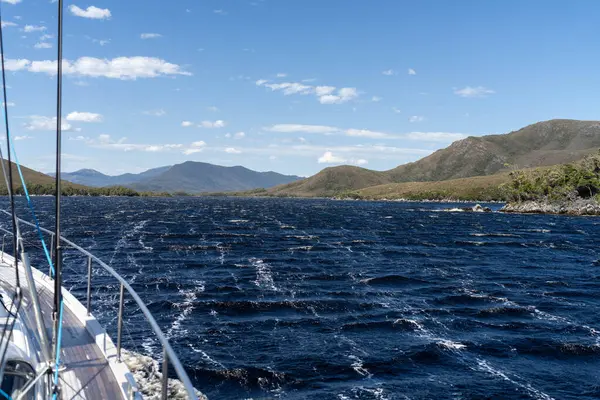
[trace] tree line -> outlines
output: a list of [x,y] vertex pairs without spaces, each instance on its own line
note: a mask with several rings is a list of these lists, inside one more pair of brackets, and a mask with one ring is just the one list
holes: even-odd
[[573,201],[579,198],[598,198],[600,191],[600,152],[587,156],[579,162],[559,165],[551,167],[532,169],[517,170],[510,173],[510,182],[503,185],[509,201],[516,202],[529,201],[527,200],[557,202],[567,200]]
[[[100,188],[68,185],[61,186],[61,192],[63,196],[115,196],[138,197],[171,197],[172,194],[165,192],[140,192],[133,189],[121,186],[101,187]],[[29,195],[55,195],[56,188],[54,184],[26,183]],[[25,192],[21,184],[15,188],[15,195],[24,195]],[[4,196],[8,196],[8,189],[4,184],[0,189],[0,195]]]

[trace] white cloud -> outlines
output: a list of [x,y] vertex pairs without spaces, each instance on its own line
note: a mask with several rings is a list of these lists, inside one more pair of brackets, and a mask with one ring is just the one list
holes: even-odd
[[35,50],[36,49],[48,49],[53,47],[51,43],[43,42],[39,42],[34,45]]
[[50,34],[44,34],[40,37],[40,41],[44,41],[47,40],[54,38],[54,35]]
[[80,17],[92,19],[106,19],[111,17],[111,13],[109,9],[103,9],[93,6],[89,6],[85,10],[73,4],[69,6],[69,11],[74,15]]
[[330,151],[326,151],[322,156],[318,158],[318,163],[332,163],[330,164],[345,163],[347,159],[341,158],[343,157],[336,156]]
[[337,127],[317,125],[287,124],[278,124],[263,128],[264,131],[283,133],[304,133],[329,135],[333,134],[354,137],[360,137],[374,139],[384,139],[388,140],[397,139],[405,139],[418,141],[441,142],[449,142],[465,138],[467,136],[461,133],[441,132],[412,132],[404,134],[394,134],[364,129],[345,129]]
[[20,3],[23,0],[2,0],[0,1],[6,3],[10,4],[14,4],[12,5]]
[[300,83],[293,83],[286,82],[282,83],[276,84],[271,84],[265,83],[264,86],[269,87],[272,91],[283,90],[284,95],[301,94],[310,94],[313,90],[313,86],[304,85]]
[[30,62],[28,60],[24,59],[7,59],[5,62],[5,69],[9,71],[17,71],[27,67]]
[[113,140],[109,134],[101,134],[95,139],[86,139],[85,143],[92,147],[110,150],[123,151],[127,152],[130,151],[159,152],[166,152],[180,149],[184,147],[183,144],[143,144],[127,143],[127,138],[123,137],[118,140]]
[[[56,130],[57,121],[56,117],[49,117],[34,115],[28,117],[30,121],[24,124],[24,128],[31,131],[42,130],[52,131]],[[63,120],[61,123],[61,127],[62,131],[68,131],[72,130],[72,126],[67,122]]]
[[241,139],[245,137],[246,136],[245,132],[237,132],[236,134],[235,132],[234,138],[239,139]]
[[490,94],[494,94],[495,91],[482,86],[474,87],[467,86],[467,87],[460,89],[455,89],[454,92],[457,95],[461,97],[475,98],[480,97],[485,97]]
[[221,9],[216,9],[212,11],[214,12],[213,13],[221,15],[227,15],[227,12]]
[[373,96],[371,100],[373,102],[379,102],[383,99],[381,97],[377,96]]
[[275,132],[285,133],[302,132],[307,133],[328,134],[338,132],[339,128],[329,126],[315,125],[288,124],[277,124],[272,126],[264,129],[264,130]]
[[13,102],[10,102],[6,103],[2,102],[2,106],[3,108],[5,104],[9,107],[13,107],[17,105]]
[[25,25],[25,26],[23,29],[23,31],[28,33],[38,31],[45,31],[47,28],[44,26],[29,25]]
[[100,40],[102,39],[92,39],[92,42],[95,43],[99,44],[100,46],[104,46],[110,43],[110,39]]
[[1,24],[2,28],[9,27],[17,26],[19,25],[15,23],[10,21],[1,21]]
[[[138,78],[152,78],[160,76],[173,75],[191,75],[191,73],[182,70],[179,65],[170,63],[158,58],[136,56],[134,57],[120,57],[112,59],[102,59],[91,57],[82,57],[74,61],[63,60],[63,71],[65,75],[100,77],[127,80],[134,80]],[[11,60],[7,60],[8,69],[13,71],[22,70],[26,70],[30,72],[41,73],[52,75],[56,75],[56,60],[31,61],[26,59]]]
[[220,110],[215,106],[211,106],[207,108],[209,111],[213,112],[217,112]]
[[143,33],[140,35],[141,39],[151,39],[158,38],[162,37],[162,35],[157,33]]
[[235,148],[229,147],[230,148],[226,148],[224,151],[229,154],[241,154],[242,152],[242,151]]
[[408,75],[416,75],[416,71],[414,69],[410,68],[408,70]]
[[183,121],[181,124],[182,127],[189,127],[193,126],[193,123],[190,121]]
[[232,137],[231,133],[226,133],[224,136],[227,138],[231,138]]
[[356,159],[356,164],[359,165],[364,165],[368,164],[368,160],[364,159],[358,159],[357,161]]
[[287,76],[287,74],[285,73],[278,73],[276,76],[279,78],[283,78]]
[[203,141],[198,141],[191,143],[190,147],[184,150],[183,153],[185,155],[189,155],[203,151],[207,144]]
[[156,109],[158,110],[152,110],[144,111],[143,114],[148,115],[160,117],[165,115],[167,114],[165,110],[161,109]]
[[14,137],[15,141],[25,140],[32,139],[34,138],[32,136],[24,135],[22,136],[16,136]]
[[394,113],[399,113],[397,114],[401,113],[401,110],[400,109],[396,107],[392,107],[392,109]]
[[337,95],[330,95],[332,94],[321,96],[319,99],[320,103],[325,104],[339,104],[347,102],[358,97],[358,93],[356,88],[342,88],[338,90]]
[[394,75],[396,73],[391,69],[386,70],[382,71],[382,74],[388,76]]
[[205,120],[206,121],[202,121],[198,126],[204,128],[223,128],[226,124],[226,122],[222,120],[211,121]]
[[92,122],[102,122],[103,118],[102,114],[87,112],[79,112],[75,111],[70,113],[69,113],[66,118],[67,121]]
[[335,91],[336,88],[333,86],[316,86],[315,89],[315,94],[318,96],[323,96],[328,95]]
[[268,88],[272,91],[281,91],[285,95],[296,95],[294,94],[304,95],[315,94],[321,104],[338,104],[347,102],[358,97],[358,92],[356,88],[349,87],[345,87],[337,89],[335,86],[315,86],[307,85],[303,83],[293,82],[269,83],[269,80],[261,79],[255,82],[257,86],[263,86]]
[[419,116],[415,115],[409,118],[409,122],[413,123],[417,122],[421,122],[424,121],[425,118],[423,116]]
[[345,132],[347,136],[356,137],[378,138],[386,138],[390,136],[390,135],[385,133],[373,131],[362,129],[347,129]]

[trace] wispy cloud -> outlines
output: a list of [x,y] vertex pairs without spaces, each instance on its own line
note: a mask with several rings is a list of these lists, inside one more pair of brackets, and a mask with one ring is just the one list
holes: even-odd
[[205,128],[221,128],[225,127],[226,123],[226,122],[222,120],[210,121],[206,120],[199,123],[198,127]]
[[196,153],[202,152],[207,145],[206,142],[202,141],[197,141],[192,143],[189,147],[183,150],[183,154],[186,155],[190,155]]
[[29,25],[25,25],[25,26],[23,29],[24,32],[28,33],[41,31],[45,31],[47,28],[44,26]]
[[391,76],[395,74],[395,71],[391,69],[386,70],[382,71],[382,74],[387,76]]
[[[32,131],[52,131],[56,130],[57,121],[56,117],[49,117],[36,115],[28,116],[29,121],[24,124],[24,129]],[[72,125],[67,122],[63,120],[61,123],[61,127],[63,131],[69,131],[73,129]]]
[[129,143],[125,136],[115,141],[109,134],[103,134],[95,138],[89,139],[85,139],[86,144],[92,147],[103,149],[128,152],[131,151],[156,152],[172,151],[176,150],[181,151],[185,146],[182,144],[147,144]]
[[17,4],[21,2],[23,0],[1,0],[1,2],[11,4]]
[[107,19],[111,17],[111,13],[109,9],[102,9],[94,6],[90,6],[85,9],[83,9],[77,6],[72,4],[68,8],[72,15],[79,17],[91,19]]
[[158,110],[151,110],[143,111],[143,114],[148,115],[159,117],[163,116],[167,114],[165,110],[161,109],[156,109]]
[[475,87],[468,86],[461,89],[455,89],[454,92],[457,95],[461,97],[475,98],[480,97],[487,97],[487,96],[495,93],[495,91],[487,88],[483,86],[479,86]]
[[282,78],[287,77],[287,73],[277,73],[277,75],[275,75],[279,78]]
[[220,15],[227,15],[227,12],[222,9],[216,9],[212,11],[214,12],[213,13]]
[[[162,76],[185,75],[191,75],[191,73],[184,71],[179,65],[170,63],[158,58],[136,56],[138,57],[120,57],[112,59],[103,59],[91,57],[82,57],[74,61],[63,60],[63,73],[67,75],[97,77],[101,77],[125,80],[134,80],[140,78],[152,78]],[[6,62],[6,69],[13,71],[23,70],[36,73],[45,73],[49,75],[56,75],[57,64],[56,60],[31,61],[27,59],[8,59]]]
[[181,124],[182,127],[191,127],[193,126],[193,122],[189,121],[183,121]]
[[411,68],[409,68],[408,71],[408,75],[415,75],[417,74],[415,70]]
[[377,96],[373,96],[371,99],[372,102],[379,102],[383,99],[381,97]]
[[158,33],[143,33],[140,35],[141,39],[153,39],[162,37],[162,35]]
[[12,27],[17,26],[19,25],[15,23],[10,21],[1,21],[1,24],[2,28],[8,27]]
[[331,135],[342,135],[350,137],[358,137],[374,139],[383,139],[387,140],[398,139],[402,139],[437,142],[449,142],[465,138],[467,136],[461,133],[443,132],[412,132],[404,134],[394,134],[364,129],[353,129],[355,128],[346,129],[332,126],[316,125],[290,124],[276,124],[262,129],[269,132],[288,133],[301,133]]
[[422,116],[420,116],[414,115],[409,118],[409,122],[413,123],[420,122],[424,121],[426,119]]
[[235,148],[229,147],[227,148],[225,148],[224,151],[229,154],[240,154],[243,152],[240,150]]
[[392,107],[392,110],[393,112],[398,114],[401,113],[401,109],[400,109],[396,107]]
[[53,47],[51,43],[45,42],[39,42],[34,45],[35,50],[36,49],[48,49]]
[[261,79],[254,82],[258,86],[263,86],[270,89],[273,91],[280,91],[285,95],[307,95],[314,94],[321,104],[339,104],[347,102],[357,98],[359,94],[356,88],[350,87],[343,87],[338,89],[334,86],[316,86],[308,85],[303,83],[295,82],[269,83],[269,80]]

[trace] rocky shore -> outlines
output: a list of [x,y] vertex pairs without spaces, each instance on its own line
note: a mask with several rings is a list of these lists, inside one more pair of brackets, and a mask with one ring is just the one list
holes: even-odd
[[592,215],[600,215],[600,204],[594,199],[578,199],[574,201],[555,203],[544,201],[527,201],[515,203],[508,203],[499,211],[509,213],[520,213],[543,214],[559,214],[579,216]]
[[[138,388],[144,399],[149,400],[157,400],[161,399],[161,384],[162,374],[159,370],[159,363],[152,358],[144,355],[123,349],[122,354],[123,360],[131,371],[138,385]],[[183,385],[179,380],[168,378],[168,399],[183,400],[188,398]],[[200,400],[207,400],[207,397],[196,389],[196,394]]]

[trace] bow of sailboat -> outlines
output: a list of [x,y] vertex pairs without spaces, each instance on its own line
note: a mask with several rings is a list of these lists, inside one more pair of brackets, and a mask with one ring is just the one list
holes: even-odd
[[[139,399],[141,395],[133,376],[121,358],[125,296],[129,297],[142,313],[163,349],[162,372],[154,374],[160,378],[160,395],[163,400],[169,397],[169,367],[173,368],[183,387],[177,397],[184,395],[191,399],[197,399],[198,395],[177,356],[145,304],[125,279],[99,258],[61,236],[61,147],[63,0],[58,0],[58,30],[56,122],[56,179],[54,232],[41,228],[20,167],[10,132],[2,29],[0,25],[0,59],[2,71],[4,125],[6,136],[6,162],[0,147],[0,163],[8,192],[10,211],[2,211],[10,217],[9,229],[0,228],[4,233],[0,259],[0,399],[53,399]],[[92,262],[111,275],[120,288],[118,296],[118,328],[116,345],[92,314]],[[63,246],[74,249],[87,259],[87,290],[86,307],[62,285]],[[31,244],[24,241],[20,226],[30,226],[35,230],[48,264],[48,276],[30,264],[28,253]],[[13,166],[18,173],[33,223],[18,218],[15,206],[15,184],[13,180]],[[46,245],[44,233],[50,235],[50,246]]]

